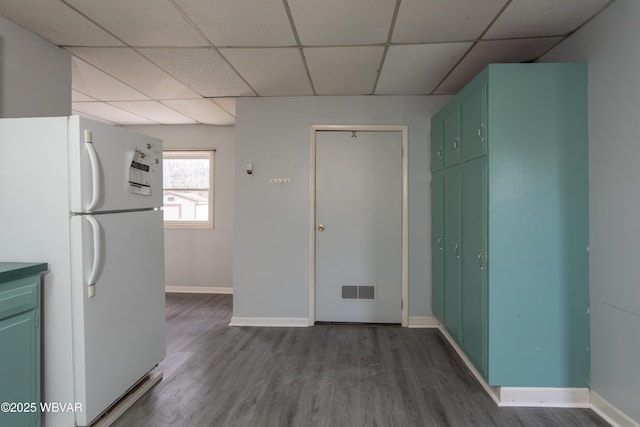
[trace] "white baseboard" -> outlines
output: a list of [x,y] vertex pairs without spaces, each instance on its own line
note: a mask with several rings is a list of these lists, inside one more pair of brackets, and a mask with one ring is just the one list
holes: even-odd
[[440,322],[433,316],[410,316],[408,319],[408,328],[438,328]]
[[589,388],[558,388],[536,387],[499,387],[499,401],[498,406],[503,407],[517,406],[518,407],[550,407],[573,408],[591,408]]
[[468,358],[459,346],[442,325],[439,325],[439,329],[443,334],[481,385],[498,406],[503,407],[554,407],[577,408],[591,408],[589,388],[558,388],[524,387],[502,387],[490,386]]
[[228,326],[239,326],[262,327],[309,327],[309,322],[308,318],[291,318],[269,317],[241,317],[233,316]]
[[218,294],[233,294],[233,287],[207,287],[185,286],[165,286],[165,292],[170,293],[195,293]]
[[615,427],[640,427],[640,423],[635,421],[628,416],[613,405],[604,399],[597,393],[592,390],[591,393],[591,409],[606,421]]

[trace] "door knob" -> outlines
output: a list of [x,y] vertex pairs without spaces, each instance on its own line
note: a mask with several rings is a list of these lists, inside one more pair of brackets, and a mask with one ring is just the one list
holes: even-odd
[[325,230],[325,226],[323,224],[319,224],[317,227],[317,230],[321,232]]

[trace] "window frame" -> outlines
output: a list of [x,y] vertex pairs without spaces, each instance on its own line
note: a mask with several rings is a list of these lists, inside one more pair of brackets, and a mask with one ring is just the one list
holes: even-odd
[[[184,220],[165,220],[163,217],[164,229],[214,229],[214,182],[215,160],[215,149],[163,149],[163,169],[165,159],[205,159],[209,160],[209,177],[208,200],[208,221]],[[164,205],[165,191],[169,190],[180,190],[178,189],[165,188],[163,180],[163,212],[164,210]]]

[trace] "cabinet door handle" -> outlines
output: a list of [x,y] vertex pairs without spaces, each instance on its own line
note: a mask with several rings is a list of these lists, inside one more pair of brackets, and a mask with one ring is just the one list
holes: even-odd
[[438,148],[437,153],[436,153],[438,158],[441,159],[442,159],[442,148],[440,148],[442,147]]
[[479,128],[478,129],[478,137],[480,138],[480,142],[484,142],[484,125],[485,124],[481,123]]
[[443,249],[443,238],[441,235],[437,240],[437,246],[440,251],[444,250]]
[[479,268],[482,270],[484,269],[484,252],[481,250],[478,255],[477,260]]
[[459,250],[460,248],[460,244],[458,241],[454,247],[454,251],[456,258],[460,258]]
[[460,139],[456,138],[453,143],[453,146],[456,151],[459,151],[459,140]]

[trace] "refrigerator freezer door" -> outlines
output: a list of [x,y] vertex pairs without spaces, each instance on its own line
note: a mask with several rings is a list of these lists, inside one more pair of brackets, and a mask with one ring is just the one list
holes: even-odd
[[111,126],[76,116],[70,116],[68,126],[68,141],[70,174],[71,212],[80,213],[140,209],[162,206],[162,140],[138,134],[126,129]]
[[[163,233],[162,211],[136,211],[89,216],[98,224],[97,235],[87,215],[71,217],[72,249],[72,303],[75,401],[83,404],[84,411],[76,414],[76,423],[80,426],[86,425],[99,415],[165,357],[165,301]],[[88,287],[94,264],[94,241],[96,237],[100,240],[97,267],[95,274],[95,295],[89,296]]]

